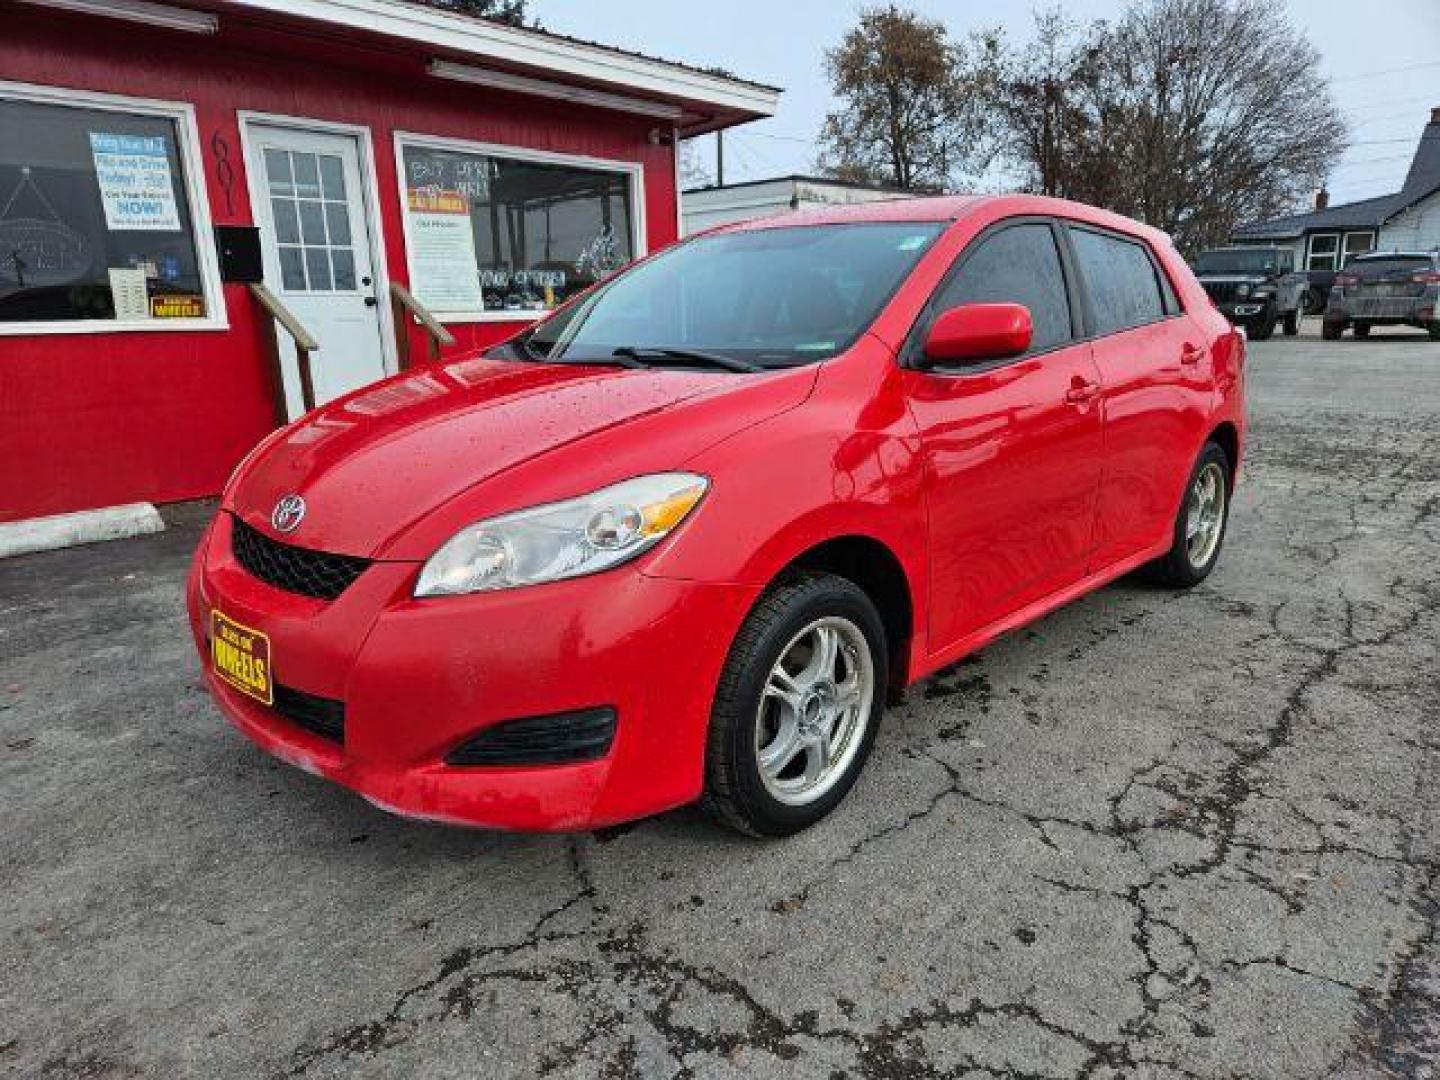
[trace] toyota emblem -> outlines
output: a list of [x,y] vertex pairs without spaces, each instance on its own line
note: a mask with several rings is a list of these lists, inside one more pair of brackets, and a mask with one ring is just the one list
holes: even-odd
[[305,501],[300,495],[292,494],[283,497],[277,502],[271,516],[271,524],[279,533],[291,533],[303,522],[307,509]]

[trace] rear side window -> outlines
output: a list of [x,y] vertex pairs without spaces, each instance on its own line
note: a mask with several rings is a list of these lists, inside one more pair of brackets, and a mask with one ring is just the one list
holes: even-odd
[[957,272],[938,297],[935,313],[965,304],[1006,302],[1022,304],[1030,310],[1034,331],[1031,352],[1043,351],[1070,341],[1073,337],[1070,308],[1059,253],[1051,227],[1040,222],[1010,226],[982,240],[978,246],[967,252]]
[[1096,334],[1107,334],[1161,320],[1167,315],[1167,306],[1154,263],[1143,244],[1088,230],[1071,228],[1070,233],[1081,275],[1085,282],[1094,316]]

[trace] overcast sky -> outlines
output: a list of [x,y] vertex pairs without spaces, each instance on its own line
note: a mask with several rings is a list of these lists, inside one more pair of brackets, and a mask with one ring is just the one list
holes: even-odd
[[[753,179],[813,170],[815,152],[813,140],[831,101],[823,69],[823,50],[835,44],[854,21],[861,4],[844,0],[727,0],[706,4],[660,0],[531,0],[531,10],[548,29],[703,66],[719,65],[739,75],[786,88],[776,117],[726,133],[726,180]],[[1333,171],[1328,184],[1336,203],[1397,191],[1431,108],[1440,104],[1440,0],[1276,0],[1319,48],[1337,100],[1351,125],[1351,147]],[[1031,33],[1030,0],[901,0],[901,4],[943,20],[955,36],[998,24],[1016,41],[1025,41]],[[1070,0],[1066,5],[1074,18],[1114,18],[1125,6],[1124,0]]]

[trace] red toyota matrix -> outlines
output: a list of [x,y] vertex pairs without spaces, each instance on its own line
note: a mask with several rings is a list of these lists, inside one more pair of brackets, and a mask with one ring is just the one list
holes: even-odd
[[1018,626],[1139,566],[1182,588],[1203,581],[1217,561],[1244,442],[1243,339],[1213,307],[1164,233],[1086,206],[1031,196],[910,200],[789,216],[713,230],[642,261],[488,354],[410,371],[331,403],[267,438],[238,468],[194,560],[187,601],[209,688],[232,723],[264,749],[409,818],[515,829],[575,830],[615,823],[699,800],[723,823],[756,835],[788,835],[824,817],[852,787],[873,743],[887,696]]

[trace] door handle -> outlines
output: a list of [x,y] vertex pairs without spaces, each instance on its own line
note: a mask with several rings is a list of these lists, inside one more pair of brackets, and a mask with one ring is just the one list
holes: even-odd
[[1077,376],[1072,383],[1071,387],[1065,392],[1065,401],[1070,404],[1084,404],[1095,398],[1100,392],[1100,383],[1084,380]]
[[1183,346],[1181,351],[1180,360],[1183,365],[1197,365],[1204,355],[1204,349],[1188,343]]

